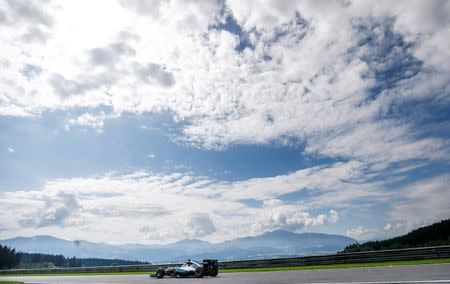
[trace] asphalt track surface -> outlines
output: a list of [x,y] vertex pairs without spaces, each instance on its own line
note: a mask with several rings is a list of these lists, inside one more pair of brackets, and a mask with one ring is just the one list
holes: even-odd
[[386,267],[361,268],[341,269],[308,270],[288,271],[266,272],[231,273],[223,273],[215,278],[211,278],[207,277],[200,279],[191,278],[187,279],[173,279],[169,278],[159,279],[151,278],[147,275],[119,275],[75,276],[39,276],[17,277],[0,277],[0,280],[10,280],[23,281],[26,283],[55,283],[68,284],[91,283],[101,284],[122,283],[152,284],[171,283],[184,283],[195,284],[200,283],[204,284],[227,283],[239,284],[244,283],[248,284],[259,283],[289,284],[324,283],[347,284],[386,284],[427,283],[431,284],[440,283],[450,283],[450,264],[432,264],[430,265],[394,266]]

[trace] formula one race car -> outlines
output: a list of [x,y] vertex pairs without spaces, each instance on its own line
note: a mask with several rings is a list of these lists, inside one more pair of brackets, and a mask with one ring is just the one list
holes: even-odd
[[178,267],[169,267],[165,269],[161,267],[157,269],[156,273],[151,275],[151,277],[162,278],[165,276],[168,276],[172,278],[193,277],[201,278],[207,276],[216,277],[218,274],[218,260],[214,260],[208,259],[203,260],[202,265],[197,262],[189,260],[185,262],[185,263]]

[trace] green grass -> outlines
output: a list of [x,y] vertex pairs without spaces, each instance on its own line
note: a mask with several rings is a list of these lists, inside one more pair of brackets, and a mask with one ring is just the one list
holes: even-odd
[[23,284],[23,282],[11,281],[0,281],[0,284]]
[[[106,275],[130,275],[149,274],[153,274],[156,272],[154,271],[140,271],[138,272],[79,272],[73,273],[69,272],[65,273],[66,272],[58,273],[37,273],[15,274],[0,274],[0,278],[3,277],[16,277],[21,276],[19,277],[28,276],[85,276]],[[2,284],[1,281],[0,284]]]
[[[251,268],[239,269],[220,269],[220,273],[252,272],[273,271],[300,270],[327,269],[352,268],[367,267],[395,266],[404,265],[436,264],[443,263],[450,263],[450,258],[443,259],[415,260],[401,261],[379,262],[344,264],[320,265],[294,266],[286,267]],[[75,276],[100,275],[128,275],[151,274],[155,271],[143,271],[141,272],[97,272],[75,273],[60,273],[38,274],[1,274],[0,277],[5,276]],[[0,282],[0,284],[12,283],[16,284],[16,282]]]

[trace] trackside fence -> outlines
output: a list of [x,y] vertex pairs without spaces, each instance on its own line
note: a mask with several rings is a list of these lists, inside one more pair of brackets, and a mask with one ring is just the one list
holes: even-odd
[[254,260],[232,261],[227,261],[219,262],[219,267],[228,269],[237,268],[251,268],[274,267],[302,266],[311,265],[343,264],[354,263],[380,262],[391,261],[414,260],[450,258],[450,246],[443,246],[439,247],[418,248],[408,249],[389,250],[379,251],[362,252],[348,253],[344,253],[298,257],[288,258],[281,258]]
[[[337,264],[360,263],[376,262],[431,259],[450,258],[450,246],[440,246],[436,247],[416,248],[406,249],[390,250],[363,252],[330,254],[285,258],[258,259],[252,260],[226,261],[219,261],[219,269],[225,269],[259,268],[270,267],[280,267],[299,266],[316,265]],[[0,270],[0,275],[9,274],[31,274],[64,273],[85,273],[138,272],[143,272],[154,271],[161,266],[175,266],[179,263],[172,263],[170,264],[134,265],[112,266],[84,267],[62,268],[19,269]]]

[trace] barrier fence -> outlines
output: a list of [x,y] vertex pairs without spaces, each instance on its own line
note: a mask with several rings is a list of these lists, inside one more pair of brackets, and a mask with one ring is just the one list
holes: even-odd
[[[284,258],[279,258],[231,261],[219,261],[219,269],[231,269],[254,268],[316,265],[360,263],[394,261],[450,258],[450,246],[440,246],[438,247],[414,248],[408,249],[388,250],[378,251],[347,253],[343,253]],[[82,267],[60,268],[19,269],[0,270],[0,274],[36,274],[59,273],[80,273],[137,272],[155,271],[158,267],[173,266],[179,265],[179,263],[172,263],[168,264],[133,265],[113,266]]]

